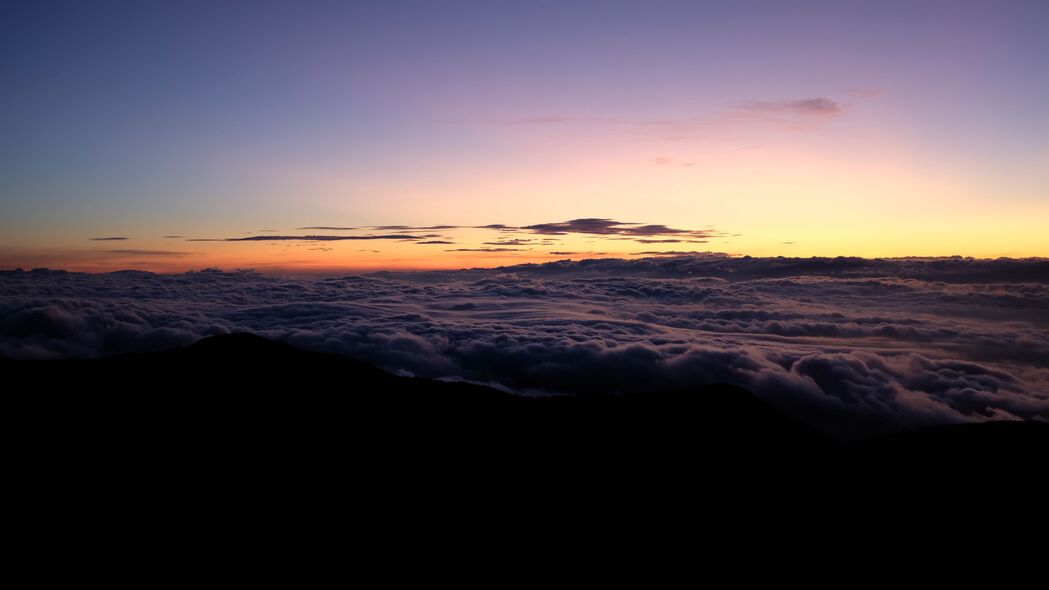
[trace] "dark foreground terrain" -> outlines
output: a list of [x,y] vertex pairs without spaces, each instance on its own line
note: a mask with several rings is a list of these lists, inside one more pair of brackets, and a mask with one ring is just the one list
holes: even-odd
[[3,361],[3,419],[7,445],[6,475],[10,575],[20,586],[292,585],[344,587],[358,582],[449,581],[500,586],[517,583],[786,582],[856,584],[965,581],[1012,582],[1040,579],[1049,564],[1049,487],[1044,480],[1049,447],[1049,424],[1005,423],[950,427],[848,444],[827,439],[784,417],[748,392],[724,385],[642,396],[527,399],[472,385],[396,377],[343,357],[305,352],[248,335],[209,338],[185,349],[84,361]]

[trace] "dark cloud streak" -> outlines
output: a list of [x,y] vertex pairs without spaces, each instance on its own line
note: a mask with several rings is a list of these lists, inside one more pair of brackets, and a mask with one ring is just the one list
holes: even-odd
[[542,239],[523,237],[508,237],[480,243],[486,246],[514,246],[530,244],[550,245],[558,241],[552,236],[581,235],[604,239],[635,239],[641,243],[675,243],[683,241],[699,243],[712,236],[726,235],[711,228],[698,230],[674,228],[661,224],[651,224],[619,221],[605,218],[579,218],[566,221],[519,226],[512,226],[504,224],[491,224],[479,226],[445,225],[414,226],[400,225],[369,226],[365,227],[317,226],[298,228],[337,231],[368,230],[406,232],[412,233],[345,235],[255,235],[233,238],[192,238],[187,241],[229,242],[252,241],[300,241],[389,240],[414,241],[419,244],[439,243],[447,238],[441,234],[417,232],[462,229],[487,229],[513,235],[529,234],[543,236]]
[[344,241],[367,240],[418,240],[424,237],[404,234],[386,234],[382,235],[345,236],[327,235],[304,235],[300,236],[280,235],[267,235],[217,239],[195,239],[189,241],[216,241],[233,242],[256,241]]
[[525,249],[517,248],[460,248],[456,249],[450,249],[445,251],[452,252],[514,252],[525,251]]
[[706,237],[717,232],[710,230],[696,230],[678,229],[659,224],[645,224],[630,222],[624,222],[603,218],[581,218],[563,222],[539,224],[524,226],[519,229],[538,234],[551,235],[584,234],[602,236],[661,236],[682,235],[696,237]]
[[190,255],[191,254],[187,252],[159,250],[137,249],[117,249],[107,251],[108,253],[115,254],[138,256],[178,257]]

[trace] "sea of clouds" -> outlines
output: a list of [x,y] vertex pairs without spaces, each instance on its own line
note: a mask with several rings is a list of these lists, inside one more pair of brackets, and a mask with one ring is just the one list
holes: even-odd
[[313,277],[210,270],[173,275],[131,271],[95,275],[42,270],[0,272],[0,355],[22,358],[85,357],[184,346],[207,335],[249,331],[309,349],[342,353],[403,374],[480,382],[527,394],[639,392],[718,382],[738,384],[825,430],[844,435],[993,419],[1049,419],[1049,260],[902,259],[758,259],[709,255],[622,260],[611,259],[454,271]]

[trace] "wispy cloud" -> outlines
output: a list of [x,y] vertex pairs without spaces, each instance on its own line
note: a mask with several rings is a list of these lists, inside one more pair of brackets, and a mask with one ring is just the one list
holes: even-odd
[[536,240],[528,238],[515,238],[511,239],[507,239],[498,241],[482,242],[486,245],[501,246],[516,246],[532,244]]
[[680,161],[667,157],[657,157],[652,160],[657,166],[676,167],[691,167],[696,164],[693,162]]
[[828,98],[809,98],[805,99],[774,101],[746,101],[740,104],[740,110],[762,113],[767,113],[808,116],[836,116],[842,114],[843,110],[838,102]]
[[[202,242],[294,242],[298,243],[346,241],[390,241],[411,242],[418,245],[446,245],[463,244],[462,248],[445,250],[449,252],[516,252],[527,246],[538,253],[545,247],[559,248],[560,236],[584,236],[594,240],[615,240],[634,241],[645,244],[704,243],[711,237],[723,237],[727,235],[709,226],[699,229],[679,228],[661,224],[645,223],[594,217],[527,225],[513,225],[500,223],[480,225],[453,224],[357,226],[309,226],[341,232],[291,235],[269,233],[230,237],[189,238],[185,241]],[[485,241],[460,235],[454,231],[459,230],[485,230],[498,233]],[[370,233],[371,230],[385,230],[396,233]],[[427,233],[436,230],[440,233]]]
[[461,248],[457,249],[453,249],[445,250],[448,252],[515,252],[524,251],[524,249],[516,248]]
[[185,252],[161,250],[135,249],[113,249],[106,252],[113,254],[140,256],[176,257],[187,256],[191,253]]
[[[578,126],[582,125],[642,129],[648,129],[661,135],[663,139],[672,140],[688,139],[705,126],[737,120],[740,113],[772,115],[794,117],[834,117],[844,113],[844,108],[837,100],[823,96],[775,100],[744,100],[733,105],[728,111],[697,113],[693,116],[657,117],[644,118],[624,116],[593,116],[550,113],[488,120],[479,122],[485,124],[520,126]],[[868,98],[879,96],[884,92],[875,88],[850,88],[838,93],[845,96]],[[691,166],[692,162],[675,162],[668,158],[656,158],[657,165],[678,166]]]
[[592,122],[598,119],[593,118],[552,114],[541,115],[502,119],[497,120],[496,123],[507,125],[556,125],[587,122]]
[[381,231],[407,231],[430,230],[440,230],[457,229],[463,226],[449,225],[415,226],[394,225],[388,225],[384,226],[370,226],[366,228]]
[[684,256],[706,254],[693,251],[643,251],[641,252],[635,252],[631,255],[644,256]]
[[94,237],[89,239],[92,241],[118,241],[127,240],[130,238],[124,237]]
[[365,240],[419,240],[425,236],[402,234],[384,234],[382,235],[346,236],[330,235],[303,235],[299,236],[285,235],[265,235],[231,238],[195,238],[187,241],[211,241],[232,242],[255,241],[342,241]]
[[360,229],[355,227],[322,226],[308,226],[306,227],[300,227],[295,229],[302,230],[309,230],[332,231],[348,231]]
[[885,94],[884,90],[876,88],[849,88],[844,91],[846,95],[865,98],[873,98],[881,96]]

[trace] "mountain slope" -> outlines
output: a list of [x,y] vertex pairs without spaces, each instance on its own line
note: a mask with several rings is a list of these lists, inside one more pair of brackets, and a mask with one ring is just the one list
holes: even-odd
[[177,585],[205,579],[239,584],[284,582],[325,586],[365,581],[550,582],[713,580],[892,581],[901,575],[925,580],[1021,580],[1038,574],[1046,556],[1046,487],[1038,472],[1049,446],[1049,425],[1033,423],[963,426],[848,444],[829,440],[790,420],[745,390],[723,385],[640,396],[526,399],[476,385],[397,377],[341,356],[307,352],[249,335],[214,337],[180,350],[79,361],[0,361],[5,386],[3,420],[11,445],[18,575],[41,585]]

